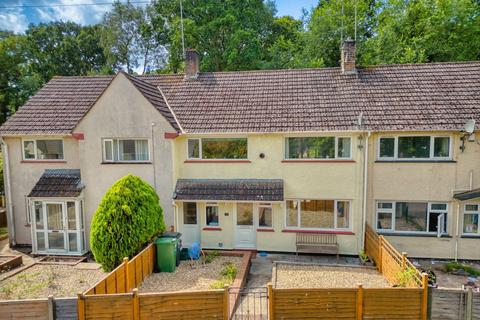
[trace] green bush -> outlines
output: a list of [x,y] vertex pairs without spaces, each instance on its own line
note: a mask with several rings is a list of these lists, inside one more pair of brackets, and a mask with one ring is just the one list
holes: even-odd
[[154,189],[140,178],[130,174],[117,181],[105,194],[93,218],[90,236],[90,246],[96,261],[101,264],[104,271],[111,271],[120,263],[124,257],[132,257],[141,250],[143,246],[155,236],[163,232],[166,228],[163,216],[163,211],[159,204],[159,198]]

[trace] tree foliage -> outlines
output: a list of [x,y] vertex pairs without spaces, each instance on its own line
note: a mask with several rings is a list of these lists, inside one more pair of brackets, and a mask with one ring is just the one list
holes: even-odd
[[115,183],[105,194],[93,218],[90,233],[90,245],[96,261],[101,264],[104,271],[111,271],[120,263],[124,257],[131,257],[140,251],[143,246],[155,236],[163,232],[166,228],[163,216],[163,211],[159,204],[158,196],[152,187],[138,177],[131,175],[127,175]]

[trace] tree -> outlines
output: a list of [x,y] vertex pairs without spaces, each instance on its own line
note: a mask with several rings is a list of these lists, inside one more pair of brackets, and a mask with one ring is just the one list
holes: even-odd
[[155,191],[150,185],[139,178],[130,174],[117,181],[105,194],[92,220],[90,239],[90,245],[96,261],[101,264],[104,271],[111,271],[120,263],[124,257],[131,257],[140,251],[146,243],[166,229],[163,216],[163,211],[159,204],[159,198]]

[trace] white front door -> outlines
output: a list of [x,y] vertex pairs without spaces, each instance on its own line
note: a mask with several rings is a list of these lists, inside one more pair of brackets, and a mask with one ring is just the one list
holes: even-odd
[[182,245],[185,247],[189,247],[195,242],[200,243],[200,223],[198,215],[198,208],[197,203],[193,202],[183,202],[183,220]]
[[235,244],[237,248],[256,248],[256,226],[254,212],[254,208],[253,203],[237,203],[235,207]]

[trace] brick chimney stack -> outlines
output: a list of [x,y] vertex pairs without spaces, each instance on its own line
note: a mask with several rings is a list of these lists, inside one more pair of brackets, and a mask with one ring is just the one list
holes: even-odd
[[186,50],[185,71],[185,78],[188,79],[195,79],[198,77],[199,69],[199,59],[198,52],[194,49],[188,49]]
[[356,56],[355,41],[350,39],[346,39],[342,45],[341,50],[341,63],[342,73],[348,75],[355,74],[357,73],[356,66],[356,61],[355,63]]

